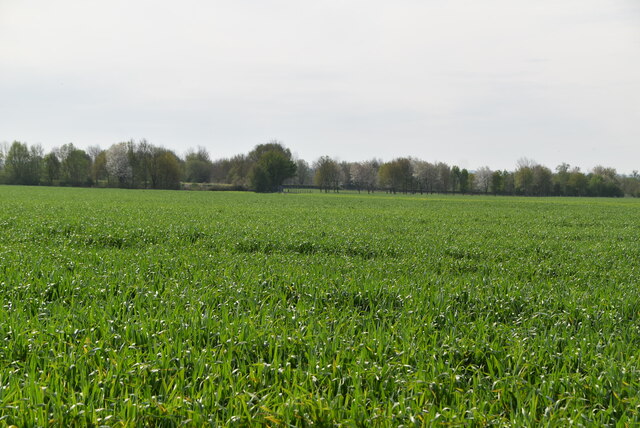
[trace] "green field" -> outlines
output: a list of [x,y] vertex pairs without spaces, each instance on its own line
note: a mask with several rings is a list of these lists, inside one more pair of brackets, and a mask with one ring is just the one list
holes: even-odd
[[0,188],[0,424],[23,426],[194,426],[213,425],[331,426],[548,425],[637,425],[640,420],[640,199],[607,199],[315,194],[269,194],[15,187]]

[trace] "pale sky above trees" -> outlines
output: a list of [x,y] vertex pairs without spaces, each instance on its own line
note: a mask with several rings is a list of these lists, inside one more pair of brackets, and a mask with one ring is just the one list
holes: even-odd
[[150,0],[101,2],[73,0],[1,0],[0,5],[0,142],[18,140],[51,148],[71,142],[82,148],[97,144],[105,149],[120,141],[142,138],[182,153],[202,145],[216,158],[247,152],[256,145],[277,138],[300,157],[312,161],[325,154],[345,160],[410,156],[472,168],[513,169],[519,158],[526,157],[552,168],[564,161],[587,170],[598,164],[615,167],[622,174],[640,168],[640,3],[636,0],[488,0],[484,1],[380,0],[228,0]]

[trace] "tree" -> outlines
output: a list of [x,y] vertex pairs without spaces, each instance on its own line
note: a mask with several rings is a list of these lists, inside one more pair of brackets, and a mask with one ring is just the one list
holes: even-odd
[[437,171],[435,170],[435,166],[425,161],[414,159],[412,159],[413,180],[421,194],[425,191],[432,192],[434,188]]
[[461,172],[460,168],[458,166],[454,165],[451,169],[451,189],[454,193],[455,192],[459,189],[460,178]]
[[130,168],[131,172],[129,179],[129,187],[136,188],[138,184],[138,180],[140,176],[139,163],[139,159],[136,155],[136,144],[133,139],[124,143],[126,150],[127,161]]
[[340,173],[338,163],[334,160],[327,156],[322,156],[314,164],[315,173],[314,180],[315,184],[322,190],[327,192],[331,189],[337,191],[339,187],[339,178]]
[[129,155],[132,163],[136,167],[133,169],[134,177],[134,183],[140,183],[141,187],[148,188],[151,184],[151,170],[153,166],[153,158],[157,148],[150,143],[146,139],[142,139],[136,144],[131,141],[130,144],[130,151]]
[[465,168],[460,171],[459,180],[459,185],[461,194],[462,193],[466,193],[469,191],[470,187],[470,179],[468,170]]
[[226,182],[242,188],[245,188],[249,186],[249,182],[248,178],[253,164],[249,157],[243,154],[239,154],[230,159]]
[[256,192],[263,193],[271,192],[273,190],[271,181],[267,171],[262,165],[256,164],[251,170],[249,176],[249,180],[251,188]]
[[394,160],[383,164],[379,170],[379,180],[381,185],[387,188],[390,192],[395,193],[398,191],[405,193],[413,190],[413,176],[412,163],[409,158],[398,158]]
[[132,181],[133,171],[130,162],[128,143],[120,143],[112,145],[107,151],[106,156],[106,169],[109,175],[109,179],[116,179],[119,187],[128,187],[132,186]]
[[92,164],[96,161],[97,157],[104,151],[97,145],[89,145],[85,151],[90,158]]
[[262,155],[268,152],[273,151],[279,152],[283,154],[287,158],[291,159],[292,156],[290,150],[284,146],[282,142],[274,139],[267,143],[261,144],[256,145],[254,148],[247,156],[251,162],[258,162]]
[[8,150],[6,143],[2,142],[4,143],[0,143],[0,183],[3,183],[5,180],[5,166],[6,154]]
[[571,196],[586,196],[588,181],[586,175],[582,173],[578,167],[574,167],[569,174],[569,177],[567,183],[567,194]]
[[491,184],[490,186],[491,192],[495,195],[502,193],[504,191],[503,184],[503,175],[501,171],[496,171],[492,173],[491,180]]
[[302,159],[298,159],[296,162],[296,175],[293,179],[293,184],[305,186],[303,185],[310,185],[313,180],[313,172],[311,167],[308,162]]
[[514,173],[503,169],[502,174],[502,183],[503,193],[507,195],[514,195],[516,192],[515,177]]
[[475,176],[474,185],[475,190],[481,193],[488,193],[491,186],[491,184],[493,173],[489,167],[485,166],[477,169],[474,175]]
[[77,148],[71,143],[63,145],[58,151],[60,158],[60,178],[64,184],[75,186],[81,186],[91,183],[90,170],[91,172],[91,157],[83,150]]
[[51,152],[44,157],[45,177],[47,185],[53,185],[55,181],[59,180],[60,176],[61,165],[59,160],[55,153]]
[[28,148],[27,144],[16,141],[14,141],[7,152],[5,164],[7,180],[10,184],[25,184],[29,185],[38,184],[39,180],[39,176],[38,171],[35,170],[32,160],[32,154]]
[[94,182],[94,185],[100,185],[99,181],[108,180],[108,172],[106,167],[107,157],[107,152],[103,149],[95,158],[94,162],[92,163],[91,170],[92,181]]
[[447,163],[439,162],[434,165],[433,181],[434,183],[433,191],[440,192],[447,192],[453,190],[452,185],[452,170]]
[[252,168],[250,174],[250,182],[251,186],[255,191],[262,192],[268,192],[277,191],[284,181],[286,179],[294,176],[296,171],[296,164],[282,152],[275,150],[272,150],[262,153],[258,161]]
[[229,183],[228,179],[230,175],[229,173],[231,169],[232,165],[232,160],[225,158],[212,161],[212,165],[211,182],[216,183]]
[[340,179],[339,180],[341,188],[346,189],[351,189],[354,187],[352,178],[351,173],[351,165],[353,164],[346,161],[343,161],[338,163]]
[[208,153],[204,147],[198,147],[197,151],[189,150],[185,157],[185,181],[196,183],[205,183],[210,181],[214,164],[211,161]]
[[625,176],[621,177],[621,181],[620,186],[624,193],[626,195],[634,197],[640,197],[640,176],[637,170],[634,170],[631,176]]
[[515,172],[515,182],[516,192],[520,194],[527,195],[533,195],[533,187],[534,179],[533,168],[536,164],[535,162],[526,158],[522,158],[518,160],[517,168]]
[[613,168],[608,168],[601,166],[596,166],[589,175],[588,182],[588,193],[592,196],[617,197],[624,196],[624,193],[620,187],[616,170]]
[[252,164],[249,171],[249,181],[251,188],[257,191],[264,192],[268,192],[277,191],[286,179],[294,177],[296,172],[296,163],[293,162],[290,150],[284,147],[281,143],[274,140],[266,144],[262,144],[257,146],[249,153],[248,157]]
[[568,183],[570,175],[569,169],[570,165],[566,163],[562,163],[556,167],[556,174],[554,174],[552,178],[553,186],[553,190],[556,195],[564,196],[568,195]]
[[67,183],[73,186],[80,186],[89,184],[89,186],[92,182],[90,175],[91,167],[91,159],[87,153],[80,149],[73,150],[66,159],[63,165],[63,169],[65,172],[65,179]]
[[151,160],[149,167],[150,175],[150,180],[152,188],[157,189],[179,189],[180,187],[181,169],[180,160],[172,151],[157,147],[153,149]]
[[6,154],[8,151],[8,147],[6,142],[2,142],[1,144],[0,142],[0,170],[3,170],[5,166]]
[[615,168],[609,167],[605,167],[601,165],[596,165],[592,170],[592,174],[597,175],[598,175],[611,181],[615,181],[617,178],[617,173]]
[[532,187],[531,191],[533,195],[540,196],[547,196],[551,194],[552,189],[553,185],[552,180],[553,175],[550,169],[544,166],[540,165],[535,165],[532,169],[532,173],[533,177],[532,182]]
[[375,160],[371,160],[369,161],[352,163],[350,169],[350,174],[352,178],[353,184],[359,192],[363,189],[366,189],[368,193],[372,193],[376,188],[378,173],[380,162]]
[[43,160],[44,156],[44,150],[40,144],[36,144],[31,146],[30,151],[29,168],[30,184],[39,184],[44,171],[44,164]]

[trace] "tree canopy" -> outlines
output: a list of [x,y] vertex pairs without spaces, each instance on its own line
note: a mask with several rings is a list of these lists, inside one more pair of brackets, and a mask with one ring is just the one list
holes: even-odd
[[212,159],[206,149],[201,147],[187,151],[182,158],[173,151],[153,144],[144,139],[136,142],[132,140],[116,143],[105,149],[93,145],[84,150],[69,142],[46,153],[40,145],[30,145],[17,141],[0,144],[0,184],[85,186],[164,189],[190,188],[194,185],[210,188],[272,192],[281,190],[285,186],[314,186],[326,192],[344,189],[372,192],[381,190],[392,193],[475,193],[501,195],[546,196],[603,196],[610,197],[631,196],[640,197],[640,174],[636,171],[631,175],[620,175],[613,167],[597,166],[587,172],[563,162],[553,170],[525,157],[517,161],[514,171],[500,170],[494,171],[485,166],[472,170],[440,162],[433,163],[410,157],[400,157],[387,162],[376,160],[350,162],[337,160],[329,156],[322,156],[313,162],[293,158],[291,150],[278,140],[256,145],[250,152],[227,158]]
[[270,192],[277,191],[286,179],[294,177],[296,173],[297,165],[292,159],[290,150],[286,148],[280,143],[275,140],[269,143],[258,145],[249,153],[248,158],[252,164],[250,169],[249,176],[250,185],[252,189],[258,192]]

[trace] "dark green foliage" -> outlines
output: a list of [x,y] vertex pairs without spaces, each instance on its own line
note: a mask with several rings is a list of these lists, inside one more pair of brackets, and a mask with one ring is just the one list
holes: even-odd
[[185,157],[185,181],[193,183],[203,183],[210,182],[212,177],[213,164],[211,161],[207,152],[204,148],[200,147],[197,151],[190,151]]
[[294,177],[296,172],[296,165],[291,159],[291,154],[289,150],[284,148],[280,143],[274,142],[257,146],[248,156],[253,163],[249,173],[249,180],[251,188],[258,192],[276,192],[283,183],[285,179]]
[[269,192],[273,191],[273,186],[271,182],[271,179],[266,169],[263,165],[257,164],[252,167],[249,177],[251,187],[254,191],[262,193]]
[[468,192],[470,187],[469,178],[469,173],[467,169],[463,169],[460,171],[459,180],[459,188],[461,193],[466,193]]
[[597,174],[590,174],[588,185],[588,192],[590,196],[616,197],[620,197],[624,196],[624,193],[617,183],[615,178],[607,177]]
[[62,183],[73,186],[85,186],[91,183],[91,179],[90,175],[91,171],[91,160],[84,150],[77,149],[71,146],[71,148],[67,153],[61,165],[61,173]]
[[49,153],[44,157],[45,171],[45,181],[47,185],[52,185],[60,179],[61,168],[61,164],[56,154],[54,153]]
[[4,164],[6,180],[10,184],[19,184],[34,185],[39,184],[42,165],[42,155],[35,145],[31,151],[27,144],[15,141],[8,150]]
[[180,187],[181,170],[179,158],[172,151],[161,149],[156,149],[153,154],[151,167],[150,170],[150,182],[153,189],[179,189]]

